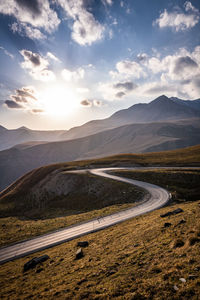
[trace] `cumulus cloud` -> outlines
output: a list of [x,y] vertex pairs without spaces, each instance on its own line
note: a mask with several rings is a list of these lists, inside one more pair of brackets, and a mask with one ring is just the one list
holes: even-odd
[[112,83],[112,82],[103,83],[99,83],[98,89],[102,95],[103,95],[104,99],[109,100],[111,101],[115,99],[122,98],[127,95],[130,94],[138,87],[134,82],[130,81],[123,81],[121,82],[116,82]]
[[189,1],[186,1],[184,5],[185,12],[176,11],[170,12],[169,12],[165,9],[160,15],[158,19],[156,19],[154,23],[153,21],[154,26],[155,24],[157,25],[161,28],[167,27],[171,27],[173,29],[177,32],[179,31],[183,31],[189,29],[193,27],[199,22],[200,18],[200,14],[199,10],[194,7]]
[[137,87],[138,86],[134,83],[130,81],[126,81],[128,82],[119,82],[113,85],[114,88],[117,89],[121,89],[127,91],[131,91]]
[[87,99],[85,99],[81,101],[80,104],[85,107],[91,107],[92,105],[92,101]]
[[40,55],[31,51],[27,50],[21,50],[20,53],[23,57],[24,58],[24,62],[21,63],[21,67],[28,70],[30,75],[35,79],[37,80],[44,81],[51,81],[55,79],[55,77],[54,73],[50,70],[48,68],[49,63],[47,59],[44,58]]
[[22,109],[25,111],[27,111],[33,113],[41,113],[45,111],[42,108],[40,103],[39,103],[36,91],[33,87],[27,86],[15,90],[15,93],[10,95],[10,99],[12,100],[7,100],[4,102],[7,107],[11,109]]
[[119,92],[114,95],[118,98],[121,98],[125,96],[127,94],[124,92]]
[[[116,65],[117,71],[110,71],[111,78],[118,79],[118,82],[112,83],[113,82],[101,83],[99,85],[99,89],[105,100],[112,100],[133,94],[138,96],[145,95],[157,95],[165,93],[169,96],[175,96],[187,99],[192,99],[199,98],[200,90],[200,47],[198,44],[193,51],[189,51],[185,48],[181,48],[174,53],[162,57],[154,48],[151,56],[144,53],[136,55],[136,59],[133,61],[129,61],[125,60],[117,63]],[[139,73],[138,77],[132,76],[132,71],[134,75],[137,69]],[[135,77],[134,84],[131,80]],[[139,74],[146,74],[143,77]],[[149,81],[145,81],[147,77]]]
[[94,106],[97,107],[101,107],[102,105],[102,101],[96,99],[90,100],[92,99],[85,99],[81,101],[80,104],[85,107],[90,107]]
[[24,102],[26,103],[30,101],[30,99],[33,100],[37,101],[36,95],[35,94],[35,90],[31,87],[23,87],[20,89],[16,89],[15,94],[16,95],[12,95],[9,97],[11,97],[13,101],[18,102]]
[[51,9],[50,5],[48,0],[10,0],[8,1],[1,1],[0,4],[0,13],[7,15],[9,15],[15,17],[20,25],[23,26],[26,24],[28,24],[34,28],[43,28],[46,32],[50,33],[54,31],[58,26],[60,22],[60,21],[55,11]]
[[9,52],[9,51],[4,48],[5,47],[0,46],[0,51],[1,49],[4,53],[6,55],[13,59],[14,57],[14,55]]
[[21,109],[25,108],[21,105],[12,100],[7,100],[4,102],[8,108],[15,109]]
[[29,25],[25,23],[21,24],[21,23],[14,22],[10,27],[13,33],[17,33],[22,36],[24,37],[25,36],[29,37],[30,39],[34,39],[38,40],[45,39],[46,37],[40,30]]
[[77,81],[84,78],[85,74],[85,70],[84,69],[80,67],[79,69],[78,67],[78,69],[74,71],[70,71],[69,69],[63,69],[61,73],[63,78],[67,81]]
[[175,63],[174,70],[173,70],[175,74],[180,74],[180,73],[185,71],[185,69],[190,69],[192,71],[194,69],[198,68],[198,64],[192,59],[188,56],[183,56],[185,57],[180,57],[176,59]]
[[147,76],[143,69],[141,65],[134,61],[126,60],[123,61],[121,61],[116,64],[116,68],[119,73],[124,74],[128,77],[129,76],[133,77],[134,78],[138,78]]
[[74,41],[81,45],[90,45],[95,42],[99,40],[103,37],[104,28],[95,18],[92,13],[87,10],[87,1],[81,0],[67,0],[69,1],[61,0],[57,0],[57,2],[65,11],[68,17],[69,17],[73,20],[72,31],[72,37]]

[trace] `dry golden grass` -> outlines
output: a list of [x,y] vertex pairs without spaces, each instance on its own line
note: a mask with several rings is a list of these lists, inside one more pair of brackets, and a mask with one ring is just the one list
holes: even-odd
[[[2,265],[0,270],[1,292],[1,299],[114,299],[177,299],[200,299],[200,293],[200,206],[198,202],[191,202],[163,208],[101,231],[30,256]],[[23,273],[23,266],[30,258],[47,253],[51,258],[31,271]],[[79,240],[89,240],[89,247],[83,249],[84,257],[79,260],[75,260],[76,245]],[[160,214],[179,207],[183,209],[183,213],[165,218],[161,218]],[[182,240],[183,246],[175,248],[178,240]],[[164,222],[171,222],[171,227],[164,228]],[[179,278],[184,278],[186,282],[181,282]],[[179,224],[180,220],[185,220],[185,222]]]

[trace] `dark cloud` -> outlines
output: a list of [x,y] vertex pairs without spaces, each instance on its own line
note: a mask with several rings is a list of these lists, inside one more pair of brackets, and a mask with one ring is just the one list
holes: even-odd
[[179,74],[180,72],[184,71],[185,68],[193,69],[198,67],[198,64],[188,56],[184,56],[186,57],[179,57],[175,62],[174,72],[175,74]]
[[128,82],[120,82],[116,84],[115,84],[112,86],[116,89],[122,89],[126,91],[130,91],[134,90],[137,86],[136,84],[130,81],[126,81]]
[[32,52],[27,50],[23,50],[23,56],[28,59],[28,60],[32,62],[32,64],[36,67],[40,66],[41,63],[40,56],[39,54],[35,53]]
[[16,92],[16,95],[12,95],[10,96],[12,100],[14,100],[16,102],[22,102],[27,103],[30,98],[37,101],[37,99],[34,95],[34,90],[28,87],[23,87],[20,89],[16,89],[15,94]]
[[20,105],[14,101],[10,100],[6,100],[4,103],[10,108],[17,109],[19,109],[24,108],[22,107],[24,106]]
[[21,7],[26,9],[36,16],[40,15],[41,13],[39,2],[36,0],[15,0],[17,4]]
[[88,107],[92,106],[92,102],[90,100],[86,99],[83,100],[79,103],[83,106]]
[[120,98],[124,97],[124,96],[127,94],[123,92],[119,92],[115,94],[115,97]]

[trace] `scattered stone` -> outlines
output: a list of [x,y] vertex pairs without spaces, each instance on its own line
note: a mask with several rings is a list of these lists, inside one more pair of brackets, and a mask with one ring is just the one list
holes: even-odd
[[184,246],[184,244],[183,240],[179,239],[178,239],[174,241],[173,248],[179,248]]
[[36,270],[36,273],[39,273],[45,269],[42,268],[40,268]]
[[36,257],[34,258],[29,261],[28,262],[24,264],[24,268],[23,271],[25,272],[29,270],[30,269],[36,268],[35,267],[35,266],[47,260],[48,258],[49,260],[49,256],[47,255],[42,255],[44,256]]
[[166,228],[171,226],[172,224],[168,222],[167,222],[165,223],[164,224],[165,229]]
[[183,219],[182,220],[181,219],[177,225],[180,225],[186,223],[186,221],[187,220]]
[[184,211],[180,208],[178,208],[174,210],[166,213],[165,214],[161,214],[160,217],[163,217],[161,218],[165,217],[178,214]]
[[182,283],[186,283],[186,279],[184,278],[179,278],[179,279]]
[[81,259],[84,255],[82,249],[83,248],[79,248],[76,253],[76,259]]
[[133,247],[138,247],[139,246],[138,242],[136,245],[135,243]]
[[198,242],[200,242],[200,238],[196,237],[192,237],[189,239],[189,243],[191,247],[192,246]]
[[87,241],[80,241],[77,243],[77,247],[88,247],[89,246],[89,242]]
[[190,274],[189,273],[188,280],[193,280],[199,277],[197,276],[199,275]]
[[87,279],[84,279],[80,280],[78,283],[77,281],[77,285],[81,285],[82,283],[87,282]]
[[173,287],[175,291],[178,291],[179,289],[175,284],[174,287]]

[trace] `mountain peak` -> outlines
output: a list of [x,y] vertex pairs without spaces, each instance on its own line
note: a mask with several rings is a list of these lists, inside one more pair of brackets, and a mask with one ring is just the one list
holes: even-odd
[[158,97],[149,103],[155,103],[159,102],[168,101],[170,100],[171,102],[170,97],[169,99],[166,95],[162,95]]
[[22,126],[17,129],[19,130],[30,130],[30,129],[24,126]]

